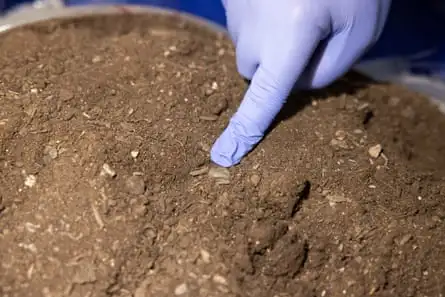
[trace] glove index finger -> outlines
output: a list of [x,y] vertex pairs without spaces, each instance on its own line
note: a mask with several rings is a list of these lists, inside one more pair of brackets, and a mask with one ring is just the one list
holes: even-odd
[[238,110],[232,118],[227,128],[215,143],[212,149],[211,157],[214,162],[222,166],[229,167],[238,164],[242,158],[260,141],[280,110],[298,78],[304,70],[319,42],[320,38],[316,30],[308,30],[300,33],[298,39],[285,42],[279,49],[270,47],[266,50],[258,68],[253,77],[250,85]]

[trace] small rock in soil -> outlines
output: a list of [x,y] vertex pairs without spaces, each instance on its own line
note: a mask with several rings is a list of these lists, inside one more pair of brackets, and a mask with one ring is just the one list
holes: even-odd
[[261,180],[261,177],[259,175],[255,174],[251,176],[250,179],[250,180],[254,187],[258,186]]
[[137,151],[131,151],[131,153],[130,153],[132,158],[135,159],[139,156],[139,152]]
[[227,279],[220,275],[217,274],[213,276],[213,282],[218,283],[216,284],[226,285],[228,284]]
[[336,139],[340,140],[344,140],[346,137],[346,132],[342,130],[339,130],[335,132],[335,135]]
[[348,145],[347,144],[344,140],[332,139],[330,143],[330,144],[332,147],[337,148],[348,149]]
[[35,175],[28,175],[25,179],[25,183],[24,181],[25,186],[30,187],[28,188],[32,188],[36,183],[37,178],[36,177]]
[[219,118],[217,116],[213,115],[203,115],[199,117],[201,120],[206,121],[215,121]]
[[92,60],[93,63],[97,63],[102,61],[102,60],[101,56],[94,56]]
[[213,102],[213,104],[210,111],[211,111],[211,113],[218,116],[228,108],[228,103],[226,99],[217,97],[218,102]]
[[107,175],[111,177],[115,177],[117,175],[116,172],[109,164],[105,163],[104,165],[103,163],[102,169],[100,174],[101,176],[105,176]]
[[184,283],[182,284],[181,284],[175,288],[174,293],[176,296],[180,296],[188,292],[188,288],[186,284]]
[[207,251],[203,249],[202,248],[200,252],[201,258],[204,261],[202,262],[209,263],[210,263],[210,253]]
[[411,240],[412,236],[411,234],[405,234],[407,235],[403,236],[399,242],[399,245],[402,246],[404,245]]
[[44,154],[49,156],[52,159],[56,159],[58,155],[58,152],[56,148],[49,146],[47,146],[44,151]]
[[230,182],[230,173],[229,169],[222,167],[221,167],[217,165],[213,165],[210,169],[208,173],[209,177],[210,177],[216,180],[216,182],[218,185],[222,185],[229,184]]
[[64,108],[61,113],[61,117],[64,121],[68,121],[72,119],[74,116],[76,112],[77,111],[73,108],[67,107],[68,108]]
[[140,195],[144,193],[146,187],[145,182],[142,176],[137,175],[133,175],[127,179],[125,184],[128,193],[136,195]]
[[346,202],[350,202],[352,201],[344,196],[345,195],[339,194],[325,194],[326,197],[329,202],[330,206],[335,206],[335,204],[340,203]]
[[191,171],[189,174],[192,176],[198,176],[208,173],[209,170],[208,167],[204,167],[200,168],[196,170]]
[[201,142],[199,142],[198,145],[199,149],[201,149],[203,151],[208,153],[209,151],[210,153],[210,146],[208,144]]
[[369,148],[368,152],[371,157],[374,158],[378,158],[380,155],[382,151],[383,150],[381,145],[380,144],[376,144],[378,145],[375,145]]

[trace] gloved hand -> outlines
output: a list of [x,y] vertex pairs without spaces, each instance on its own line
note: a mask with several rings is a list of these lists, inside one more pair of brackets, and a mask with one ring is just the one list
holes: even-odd
[[222,0],[226,12],[228,29],[236,48],[236,58],[238,70],[242,76],[252,81],[238,110],[223,133],[217,140],[211,151],[211,160],[221,166],[228,167],[238,164],[242,158],[246,154],[259,142],[281,108],[293,87],[302,88],[320,88],[329,84],[348,70],[378,38],[383,28],[392,0]]

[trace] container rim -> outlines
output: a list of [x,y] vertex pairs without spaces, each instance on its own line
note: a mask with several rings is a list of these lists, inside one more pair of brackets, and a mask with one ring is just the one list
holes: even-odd
[[15,28],[48,20],[58,20],[68,18],[101,15],[114,15],[137,14],[154,14],[173,16],[179,16],[185,20],[210,30],[216,33],[227,35],[227,31],[223,26],[199,16],[178,10],[150,5],[114,4],[94,4],[90,5],[84,5],[65,7],[39,8],[32,8],[22,12],[18,11],[11,15],[6,17],[4,21],[0,21],[0,35]]

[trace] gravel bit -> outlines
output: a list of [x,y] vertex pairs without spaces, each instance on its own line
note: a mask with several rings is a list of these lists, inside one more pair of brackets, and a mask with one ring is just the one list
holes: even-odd
[[179,296],[184,294],[188,292],[188,288],[187,284],[183,283],[184,284],[181,284],[175,288],[174,293],[177,296]]
[[203,175],[209,172],[209,168],[206,166],[192,171],[189,173],[191,176],[198,176]]
[[225,285],[229,284],[228,283],[227,280],[223,276],[216,274],[217,275],[214,275],[212,280],[214,280],[212,281],[218,284]]
[[29,175],[27,176],[26,176],[24,184],[28,187],[31,188],[36,184],[36,181],[37,179],[35,175]]
[[253,186],[257,187],[259,184],[261,180],[261,177],[259,175],[255,174],[250,177],[250,181],[253,185]]
[[351,202],[351,200],[347,198],[343,195],[337,195],[333,194],[335,195],[326,195],[326,197],[329,202],[330,206],[334,206],[338,203]]
[[208,151],[209,153],[211,149],[209,145],[205,143],[201,142],[199,142],[198,145],[199,149],[201,149],[203,151],[208,153]]
[[49,156],[52,159],[56,159],[58,155],[58,152],[56,148],[50,146],[46,146],[44,150],[44,154]]
[[342,130],[339,130],[335,132],[335,135],[336,139],[340,140],[340,141],[345,139],[346,137],[346,132]]
[[146,188],[145,182],[142,176],[138,175],[133,175],[127,179],[125,183],[126,187],[128,193],[136,195],[140,195],[144,193]]
[[95,63],[101,62],[102,60],[101,56],[95,56],[92,58],[92,62]]
[[131,151],[131,153],[130,153],[132,158],[136,159],[139,155],[139,151]]
[[378,158],[382,152],[382,150],[383,150],[381,145],[380,144],[376,144],[378,145],[375,145],[369,148],[368,152],[371,157],[374,158]]
[[227,100],[220,98],[218,98],[218,101],[213,105],[211,109],[211,113],[218,116],[222,113],[228,108],[228,104]]
[[210,177],[216,180],[216,184],[221,185],[225,185],[230,184],[230,173],[229,169],[222,167],[221,167],[217,165],[213,165],[210,169],[208,173],[209,177]]
[[215,121],[219,118],[215,115],[202,115],[204,116],[200,116],[199,118],[204,121]]
[[403,236],[399,242],[399,245],[402,246],[404,245],[411,240],[413,236],[410,234],[405,234],[407,235]]
[[347,149],[349,148],[347,144],[344,140],[334,139],[332,139],[330,143],[331,146],[336,148]]
[[210,263],[210,253],[207,251],[203,249],[201,249],[200,253],[201,259],[202,257],[203,262],[208,263]]
[[111,177],[115,177],[117,175],[114,169],[110,167],[110,165],[106,163],[104,165],[103,163],[102,169],[100,175],[104,176],[107,175]]

